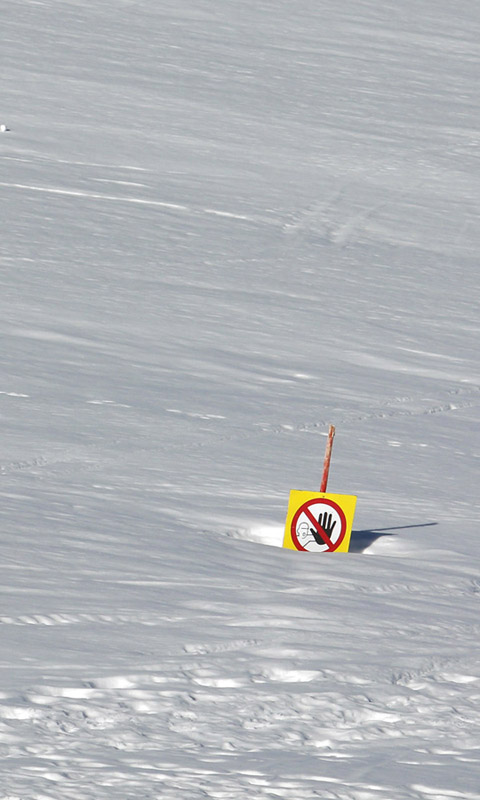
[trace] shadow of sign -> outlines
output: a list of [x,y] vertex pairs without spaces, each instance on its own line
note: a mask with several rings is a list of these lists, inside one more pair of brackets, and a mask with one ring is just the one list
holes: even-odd
[[428,527],[437,525],[439,523],[433,522],[428,523],[422,523],[414,525],[408,525],[382,528],[359,530],[353,530],[352,532],[349,550],[350,553],[362,553],[374,542],[378,539],[384,536],[396,536],[397,534],[391,532],[401,530]]

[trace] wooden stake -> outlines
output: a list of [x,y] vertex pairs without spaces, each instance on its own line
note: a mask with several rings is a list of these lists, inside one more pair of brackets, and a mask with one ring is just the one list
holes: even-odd
[[323,474],[320,489],[322,493],[326,492],[329,472],[331,456],[332,449],[335,432],[335,427],[332,425],[330,425],[328,435],[323,468]]

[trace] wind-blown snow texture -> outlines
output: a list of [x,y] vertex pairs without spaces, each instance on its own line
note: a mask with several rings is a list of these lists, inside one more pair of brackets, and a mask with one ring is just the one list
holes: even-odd
[[[479,75],[480,7],[477,2],[354,0],[147,0],[45,1],[3,0],[1,64],[0,147],[2,214],[0,293],[1,367],[0,558],[0,800],[138,800],[154,799],[422,800],[480,797],[480,600],[478,502],[479,416]],[[316,556],[284,550],[281,546],[289,489],[317,490],[329,422],[337,426],[329,489],[359,496],[350,554]]]

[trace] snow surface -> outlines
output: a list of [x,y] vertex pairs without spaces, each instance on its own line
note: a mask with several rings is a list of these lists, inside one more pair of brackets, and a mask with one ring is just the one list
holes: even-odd
[[[0,800],[185,800],[214,799],[441,800],[480,798],[479,358],[479,147],[480,5],[472,0],[342,0],[95,0],[3,0],[1,38],[0,173],[2,220],[0,271],[0,413],[2,437],[0,468],[1,595],[0,614]],[[314,556],[281,548],[289,490],[317,490],[329,422],[337,426],[329,490],[359,496],[350,553]]]

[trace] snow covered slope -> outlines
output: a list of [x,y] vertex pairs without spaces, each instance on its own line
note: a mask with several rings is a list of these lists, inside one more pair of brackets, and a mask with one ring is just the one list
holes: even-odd
[[[0,262],[0,423],[0,800],[122,800],[199,799],[447,800],[480,798],[479,513],[479,121],[480,9],[477,3],[296,0],[98,0],[94,3],[3,0],[1,43],[0,164],[2,227]],[[359,496],[350,554],[300,554],[281,548],[289,490],[318,488],[328,423],[337,427],[329,489]]]

